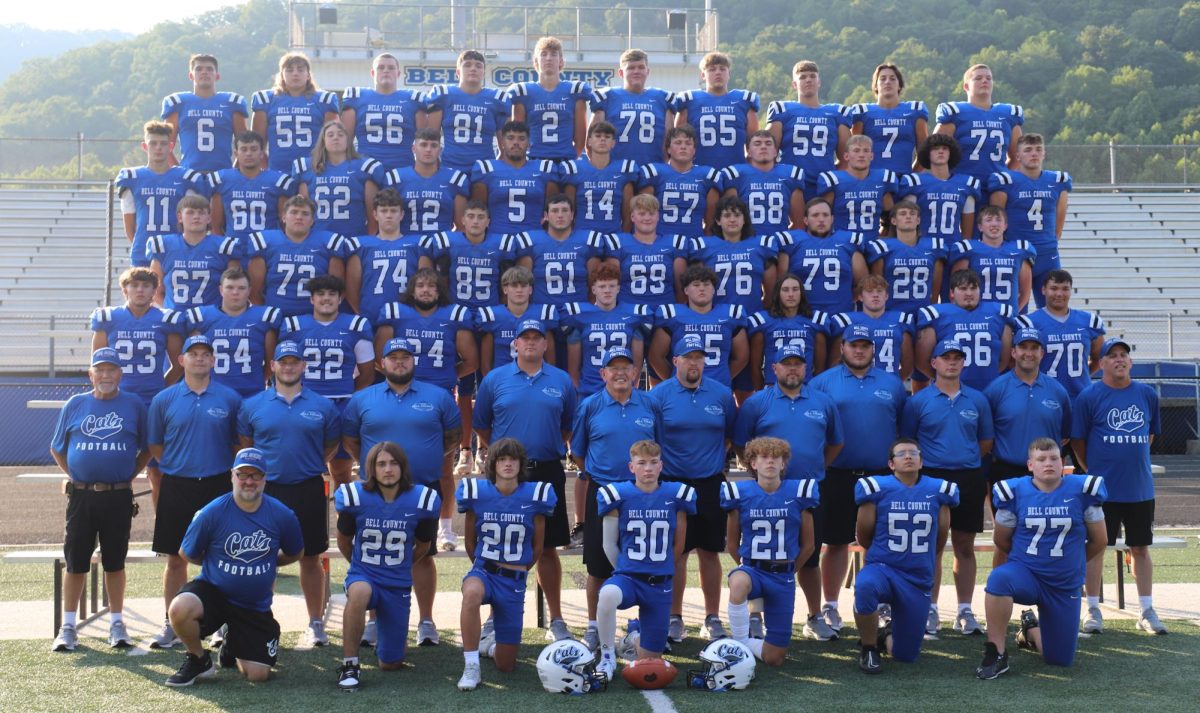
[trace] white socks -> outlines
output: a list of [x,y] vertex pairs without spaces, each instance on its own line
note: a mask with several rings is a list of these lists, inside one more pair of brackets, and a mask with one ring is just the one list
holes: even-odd
[[727,609],[727,614],[729,622],[731,635],[735,639],[743,643],[749,639],[749,606],[747,602],[736,604],[729,602]]

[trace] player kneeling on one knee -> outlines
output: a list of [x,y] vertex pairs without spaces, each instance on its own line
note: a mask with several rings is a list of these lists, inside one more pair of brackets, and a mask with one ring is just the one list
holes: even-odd
[[[728,511],[727,530],[727,551],[739,565],[728,576],[729,597],[728,616],[732,636],[768,665],[782,666],[790,642],[795,604],[795,587],[793,580],[796,564],[807,561],[815,548],[812,510],[819,505],[818,483],[811,479],[782,480],[791,452],[787,442],[779,438],[759,437],[746,444],[745,455],[755,482],[728,482],[722,485],[721,506]],[[766,631],[765,639],[751,639],[748,600],[762,598]]]
[[1030,610],[1023,611],[1017,644],[1041,652],[1046,663],[1068,667],[1074,662],[1086,561],[1102,554],[1108,542],[1102,504],[1108,495],[1102,477],[1087,475],[1064,475],[1059,446],[1053,439],[1040,438],[1031,443],[1028,453],[1029,476],[997,482],[991,494],[997,509],[994,538],[996,550],[1008,553],[1009,561],[993,570],[986,583],[987,642],[983,659],[975,674],[982,679],[993,679],[1009,670],[1006,636],[1014,602],[1038,606],[1038,618]]

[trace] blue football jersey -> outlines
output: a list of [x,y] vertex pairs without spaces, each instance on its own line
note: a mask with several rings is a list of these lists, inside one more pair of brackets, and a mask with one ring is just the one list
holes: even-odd
[[[883,261],[882,276],[889,282],[889,295],[886,305],[887,309],[908,312],[914,312],[932,303],[936,295],[932,295],[932,285],[935,268],[946,259],[947,245],[941,238],[927,237],[919,238],[913,246],[893,237],[874,239],[867,244],[865,253],[868,265]],[[948,279],[948,268],[943,264],[943,279]]]
[[396,299],[406,291],[409,277],[417,271],[420,257],[430,255],[418,235],[403,235],[396,239],[389,239],[367,235],[349,240],[350,252],[348,259],[359,258],[361,274],[361,285],[358,297],[360,315],[378,315],[383,306]]
[[503,245],[514,260],[526,257],[533,258],[532,271],[534,278],[532,301],[536,303],[560,304],[567,301],[579,301],[588,299],[588,261],[594,258],[602,259],[616,253],[616,241],[612,235],[597,232],[575,229],[563,240],[556,239],[544,230],[535,230],[519,234],[506,236]]
[[687,335],[697,336],[705,346],[705,377],[710,378],[726,386],[730,386],[732,379],[729,362],[733,340],[738,331],[747,328],[745,313],[740,306],[731,304],[713,305],[709,311],[704,313],[697,312],[684,305],[666,304],[660,306],[657,313],[656,326],[664,329],[671,336],[671,348],[668,353],[674,354],[675,345]]
[[1035,485],[1032,476],[1000,481],[992,488],[992,500],[997,509],[997,523],[1014,529],[1009,561],[1023,564],[1044,584],[1056,588],[1077,591],[1083,585],[1086,565],[1087,523],[1103,519],[1102,503],[1107,499],[1106,479],[1094,475],[1064,475],[1058,486],[1050,492],[1044,492]]
[[734,242],[711,236],[698,237],[691,240],[688,260],[702,262],[716,272],[718,279],[714,296],[714,304],[737,304],[748,314],[761,310],[764,301],[763,284],[763,272],[777,261],[778,247],[771,235],[761,235]]
[[637,164],[630,160],[611,160],[605,168],[596,168],[585,154],[582,158],[563,162],[560,166],[563,187],[574,186],[576,211],[574,228],[604,232],[617,232],[621,230],[624,205],[624,192],[627,187],[635,187],[639,176]]
[[677,171],[668,162],[643,165],[638,184],[638,190],[649,186],[660,203],[660,228],[662,232],[682,234],[688,237],[698,237],[704,234],[704,220],[711,192],[715,195],[720,186],[719,173],[717,169],[702,165],[694,165],[686,172]]
[[936,304],[921,309],[917,314],[917,333],[926,327],[933,328],[937,342],[949,340],[959,342],[965,353],[965,362],[961,377],[962,383],[981,391],[998,375],[1004,330],[1014,324],[1015,311],[1007,305],[982,301],[975,309],[969,311],[952,304]]
[[402,338],[408,343],[415,361],[415,378],[428,383],[451,389],[459,382],[456,367],[460,360],[456,340],[459,331],[473,332],[474,323],[472,310],[462,305],[449,305],[437,308],[429,315],[423,315],[414,308],[399,302],[393,302],[384,306],[374,324],[377,329],[385,326],[393,328],[393,338]]
[[387,176],[382,164],[377,160],[370,158],[349,159],[339,164],[327,164],[322,172],[316,172],[312,166],[311,158],[297,158],[292,167],[293,178],[306,188],[308,195],[316,205],[316,211],[313,229],[330,231],[349,236],[361,235],[367,231],[369,209],[366,203],[366,190],[368,181],[379,187],[387,186]]
[[517,324],[524,319],[535,318],[541,321],[548,332],[559,327],[559,318],[557,308],[550,304],[538,304],[530,303],[521,316],[516,316],[504,305],[480,308],[475,316],[478,332],[491,334],[493,338],[493,369],[509,364],[516,359],[515,344]]
[[462,232],[440,232],[423,236],[420,243],[423,254],[435,261],[445,260],[451,297],[455,303],[472,308],[499,305],[501,296],[500,281],[504,265],[515,259],[504,250],[503,236],[495,233],[487,233],[481,242],[475,244]]
[[870,168],[888,170],[901,175],[911,173],[917,145],[916,125],[921,121],[928,122],[928,109],[923,101],[905,101],[892,108],[885,108],[875,103],[858,104],[849,108],[852,124],[861,125],[863,134],[872,139],[874,157]]
[[[525,122],[529,127],[530,148],[529,155],[531,159],[548,159],[558,161],[577,158],[578,154],[574,145],[575,122],[577,109],[585,112],[592,95],[591,87],[583,81],[560,81],[554,89],[548,90],[536,82],[515,83],[508,89],[507,96],[512,105],[524,107]],[[585,102],[582,108],[576,104],[580,101]]]
[[1015,314],[1019,308],[1019,279],[1022,268],[1027,263],[1031,265],[1037,260],[1037,249],[1025,240],[1004,241],[999,247],[989,246],[980,239],[954,242],[948,249],[947,262],[952,268],[956,262],[965,259],[970,269],[978,273],[980,277],[980,297],[982,301],[997,302],[1010,306]]
[[487,188],[487,200],[490,219],[489,230],[502,234],[509,234],[531,229],[541,225],[544,214],[547,185],[559,182],[559,167],[555,162],[547,160],[540,161],[528,160],[520,167],[514,167],[502,160],[481,160],[476,163],[471,172],[471,185],[482,183]]
[[755,481],[726,482],[721,485],[720,504],[722,509],[737,513],[741,537],[738,553],[743,561],[794,561],[799,555],[804,511],[819,507],[819,487],[817,481],[808,479],[784,480],[776,491],[768,493]]
[[419,484],[397,495],[390,503],[379,493],[366,490],[363,482],[352,482],[338,486],[334,494],[335,508],[341,518],[351,518],[354,526],[352,555],[347,572],[348,576],[361,576],[376,584],[393,588],[412,587],[412,551],[417,539],[417,529],[420,521],[438,518],[441,500],[436,490]]
[[310,294],[305,285],[308,280],[316,276],[330,274],[330,266],[333,260],[344,260],[354,250],[354,243],[338,234],[327,231],[314,230],[301,242],[292,241],[282,230],[268,230],[253,233],[249,236],[245,254],[247,262],[255,258],[262,259],[265,265],[264,303],[279,308],[285,317],[311,312]]
[[266,352],[265,341],[268,334],[278,332],[282,324],[282,315],[278,309],[259,305],[250,305],[240,315],[226,315],[218,304],[189,309],[185,314],[187,332],[205,335],[211,340],[214,353],[213,379],[236,391],[244,398],[264,389],[264,363],[270,357]]
[[809,184],[815,188],[816,178],[820,173],[833,170],[843,147],[839,145],[839,128],[851,128],[850,109],[839,104],[826,104],[815,108],[806,106],[797,101],[775,101],[768,106],[765,124],[779,123],[781,128],[780,160],[803,170]]
[[526,482],[519,484],[511,495],[503,495],[492,482],[483,478],[463,478],[456,490],[458,512],[474,512],[476,543],[474,559],[509,565],[533,565],[537,516],[547,517],[553,513],[558,500],[551,485],[545,482]]
[[817,335],[828,335],[828,315],[818,310],[813,312],[811,318],[798,314],[792,317],[773,316],[764,309],[750,315],[747,321],[747,330],[750,337],[760,334],[763,336],[763,348],[764,358],[762,364],[748,364],[747,369],[759,369],[763,372],[765,385],[772,385],[776,382],[772,366],[775,362],[775,355],[786,346],[795,346],[803,350],[806,362],[809,366],[805,374],[805,382],[811,380],[815,374],[815,364],[814,360]]
[[322,91],[294,96],[269,89],[255,92],[252,96],[251,108],[254,113],[264,112],[267,123],[266,141],[269,158],[268,168],[288,173],[297,159],[310,157],[327,114],[337,115],[340,110],[340,102],[336,92]]
[[920,234],[926,237],[942,239],[946,244],[964,239],[962,232],[962,220],[970,204],[972,213],[982,195],[982,185],[979,179],[961,172],[952,174],[945,181],[927,172],[902,175],[896,195],[897,201],[912,196],[920,209]]
[[959,487],[951,482],[923,475],[910,487],[892,475],[876,475],[859,479],[855,485],[855,502],[859,505],[872,502],[876,507],[874,535],[866,554],[866,563],[884,565],[924,590],[932,587],[935,566],[939,566],[937,555],[937,544],[940,510],[943,505],[953,508],[958,506],[960,499]]
[[601,517],[616,511],[619,522],[618,535],[619,552],[614,571],[619,574],[669,575],[674,573],[675,561],[674,550],[678,513],[696,514],[696,492],[689,484],[673,482],[663,483],[650,493],[642,492],[633,481],[606,484],[597,491],[597,512]]
[[936,112],[937,125],[949,124],[954,127],[954,137],[962,150],[962,161],[955,167],[957,172],[971,175],[983,182],[993,173],[1005,170],[1013,128],[1024,125],[1023,108],[1016,105],[1000,103],[994,104],[988,109],[981,109],[965,101],[939,103]]
[[871,331],[871,336],[874,346],[874,357],[875,365],[891,374],[900,375],[903,340],[907,334],[915,344],[915,319],[911,313],[888,309],[876,319],[864,312],[849,312],[835,315],[830,318],[830,333],[841,335],[849,325],[860,324],[867,326]]
[[804,192],[804,170],[788,164],[777,164],[767,171],[763,171],[746,162],[728,167],[721,172],[720,193],[733,189],[738,197],[747,204],[753,229],[756,234],[772,234],[789,228],[792,196],[797,191]]
[[401,88],[385,94],[368,87],[348,87],[342,95],[342,110],[355,110],[354,140],[359,154],[377,160],[389,170],[409,166],[414,163],[412,145],[418,118],[424,110],[424,100],[419,91]]
[[1047,251],[1058,248],[1056,232],[1058,200],[1062,193],[1072,191],[1073,183],[1071,176],[1065,171],[1042,171],[1038,178],[1031,179],[1018,171],[1003,171],[990,175],[987,186],[989,193],[1001,192],[1007,195],[1006,210],[1008,227],[1005,233],[1006,241],[1026,240],[1035,247]]
[[211,193],[220,197],[225,223],[225,234],[243,241],[253,232],[280,229],[279,200],[298,194],[299,184],[285,173],[268,169],[260,172],[255,177],[248,177],[235,167],[210,173],[208,177]]
[[391,171],[387,176],[387,184],[399,191],[404,202],[404,221],[400,230],[412,234],[425,234],[453,230],[455,215],[455,201],[457,197],[469,198],[469,177],[467,173],[442,166],[429,177],[422,176],[413,167]]
[[859,179],[846,171],[832,171],[819,174],[817,181],[817,193],[821,195],[832,193],[834,231],[860,231],[869,235],[878,234],[880,223],[879,218],[884,209],[884,197],[889,194],[894,195],[897,190],[898,177],[893,171],[872,168],[864,178]]
[[1030,327],[1039,330],[1046,339],[1046,353],[1039,370],[1063,384],[1072,400],[1091,383],[1089,364],[1093,340],[1106,334],[1103,320],[1097,314],[1080,310],[1070,309],[1066,317],[1060,318],[1042,309],[1018,317],[1015,329]]
[[632,161],[640,165],[665,161],[664,149],[665,135],[668,129],[667,116],[672,113],[673,94],[663,89],[648,87],[638,94],[620,87],[598,87],[593,90],[593,96],[590,107],[593,112],[604,112],[604,119],[617,129],[616,140],[611,156],[613,161]]
[[119,196],[129,191],[134,207],[135,231],[130,250],[131,264],[135,266],[149,266],[149,261],[146,257],[146,240],[152,236],[179,232],[178,213],[178,202],[187,195],[194,194],[208,198],[211,192],[206,177],[200,172],[178,166],[171,167],[160,174],[145,166],[120,169],[114,184]]
[[653,311],[645,305],[619,302],[609,312],[589,302],[572,302],[563,305],[560,314],[560,325],[567,330],[568,343],[580,343],[581,355],[579,393],[586,395],[594,394],[605,387],[600,371],[604,354],[609,348],[618,347],[632,349],[635,341],[647,340],[653,319]]
[[[360,360],[357,355],[367,351],[373,356],[373,331],[369,322],[364,317],[340,313],[332,322],[325,324],[318,321],[310,314],[284,318],[279,335],[280,341],[289,340],[299,343],[305,361],[304,384],[317,393],[330,398],[341,398],[351,396],[355,390],[354,378],[357,365]],[[360,343],[365,343],[365,347],[359,348]]]
[[209,233],[196,245],[189,244],[181,234],[170,234],[153,236],[147,240],[147,258],[152,262],[157,260],[163,272],[164,307],[182,311],[190,308],[214,303],[220,300],[219,288],[221,275],[231,263],[243,259],[238,239]]
[[779,232],[774,238],[782,253],[788,256],[788,271],[802,278],[804,291],[810,305],[815,309],[832,314],[851,310],[853,303],[853,256],[865,250],[865,237],[860,233],[837,230],[822,239],[801,230]]
[[90,324],[91,331],[105,333],[108,346],[117,351],[122,370],[121,389],[138,395],[147,402],[165,386],[165,375],[171,366],[167,349],[168,337],[172,335],[184,336],[185,330],[184,319],[181,313],[152,306],[140,317],[135,316],[126,306],[97,308],[92,314]]
[[695,162],[720,169],[745,162],[745,152],[747,141],[747,116],[750,111],[757,112],[761,106],[757,93],[746,90],[733,89],[719,96],[703,90],[691,90],[675,94],[671,108],[677,113],[686,112],[687,123],[695,130],[697,137]]
[[429,90],[424,96],[425,108],[431,111],[441,111],[441,129],[443,140],[442,165],[468,173],[477,161],[494,159],[496,155],[495,146],[497,132],[508,120],[511,114],[511,105],[505,90],[485,87],[473,94],[453,85],[438,85]]
[[236,115],[249,118],[245,97],[233,92],[216,92],[210,97],[200,97],[192,92],[179,92],[165,97],[162,103],[161,118],[165,120],[173,115],[177,117],[178,134],[177,139],[181,154],[180,166],[197,171],[210,172],[229,168],[232,162],[233,120]]
[[689,239],[681,235],[658,235],[652,244],[643,243],[630,233],[617,233],[610,238],[613,244],[608,256],[616,258],[620,265],[620,301],[646,305],[654,307],[675,302],[675,259],[686,259],[689,248]]

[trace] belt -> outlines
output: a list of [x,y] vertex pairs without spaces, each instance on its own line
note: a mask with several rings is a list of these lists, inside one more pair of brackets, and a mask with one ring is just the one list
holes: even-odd
[[743,561],[743,564],[755,569],[771,573],[790,573],[794,572],[794,562],[788,562],[748,559]]
[[489,560],[484,562],[483,567],[486,572],[497,575],[517,580],[525,580],[528,571],[507,568],[499,565]]
[[664,575],[655,575],[633,572],[622,572],[621,574],[643,582],[647,584],[654,585],[667,583],[672,581],[673,575],[668,574]]
[[94,483],[77,481],[70,481],[72,490],[103,492],[119,490],[132,490],[132,482],[128,481],[113,483],[98,482]]

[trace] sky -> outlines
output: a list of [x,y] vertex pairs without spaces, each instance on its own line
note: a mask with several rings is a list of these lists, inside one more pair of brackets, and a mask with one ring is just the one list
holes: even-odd
[[246,0],[185,0],[181,2],[166,0],[120,0],[114,3],[91,0],[19,0],[5,2],[0,21],[4,24],[26,24],[39,29],[56,29],[72,31],[89,30],[117,30],[132,34],[144,32],[162,21],[177,21],[225,6],[245,4]]

